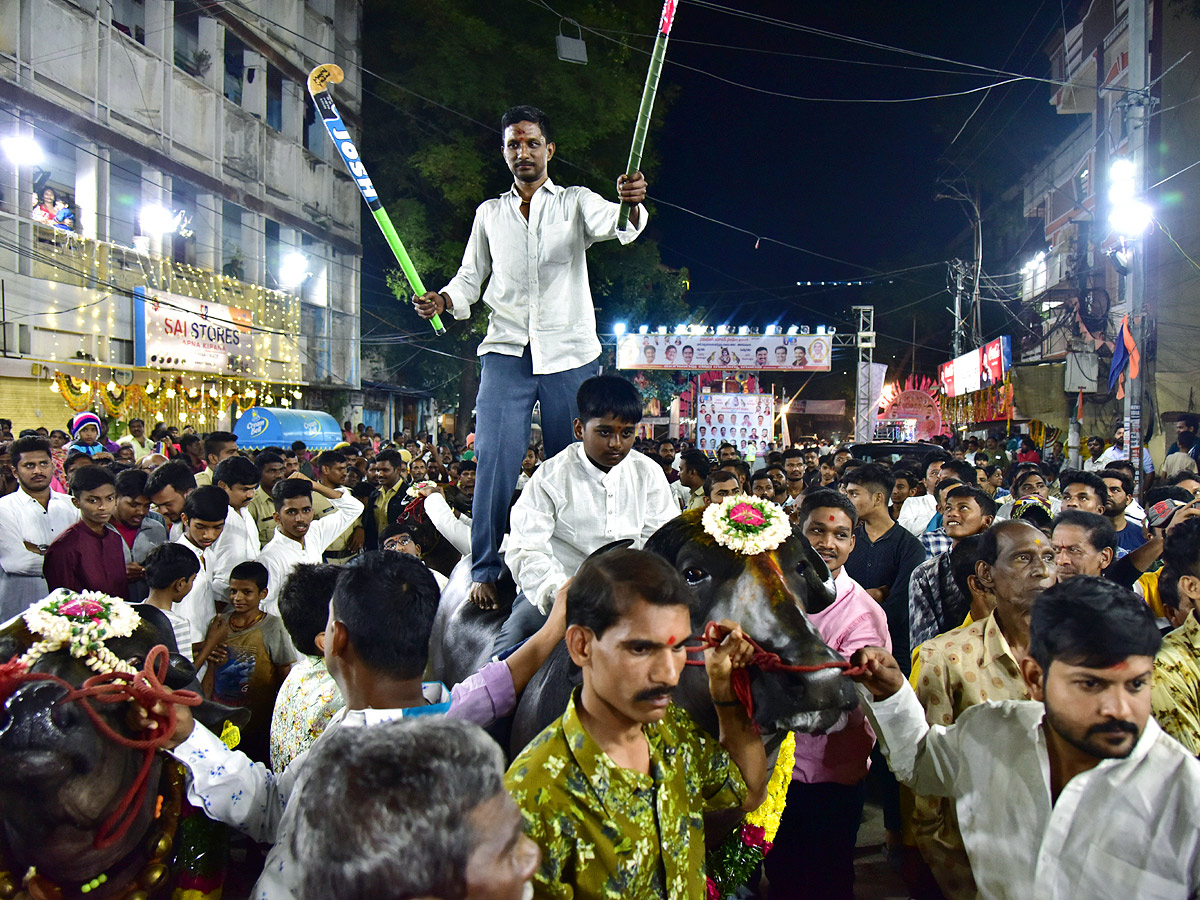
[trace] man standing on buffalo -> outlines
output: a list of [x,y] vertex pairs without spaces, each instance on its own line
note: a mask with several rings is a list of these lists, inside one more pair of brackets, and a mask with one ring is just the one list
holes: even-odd
[[467,319],[484,283],[490,277],[484,298],[490,309],[488,333],[478,348],[483,367],[476,405],[476,446],[480,449],[472,530],[472,601],[491,606],[502,565],[498,552],[509,505],[527,446],[533,406],[539,401],[547,459],[571,444],[576,394],[583,381],[599,372],[596,361],[600,353],[584,252],[595,242],[615,238],[624,244],[634,240],[646,226],[647,213],[640,204],[646,195],[646,183],[640,172],[618,177],[618,198],[633,205],[627,230],[617,231],[618,205],[581,186],[561,187],[548,178],[548,164],[555,152],[546,113],[532,106],[517,106],[502,116],[503,156],[515,179],[512,188],[500,197],[487,200],[478,208],[460,270],[440,293],[429,292],[415,299],[418,313],[425,319],[448,311],[455,319]]

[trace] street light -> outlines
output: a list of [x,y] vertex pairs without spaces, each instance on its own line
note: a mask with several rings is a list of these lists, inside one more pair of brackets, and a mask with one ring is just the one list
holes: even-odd
[[15,165],[37,166],[44,161],[45,155],[43,150],[36,140],[31,136],[18,134],[0,139],[0,143],[7,158]]
[[292,251],[285,256],[280,264],[278,281],[283,289],[292,289],[299,286],[310,273],[307,270],[307,258],[304,254],[297,251]]
[[149,204],[142,207],[140,213],[140,222],[143,233],[150,235],[161,235],[174,232],[181,221],[182,213],[174,214],[164,207],[157,204]]
[[1109,223],[1117,233],[1126,237],[1136,237],[1146,231],[1153,219],[1153,213],[1149,205],[1137,199],[1136,177],[1137,173],[1135,164],[1128,158],[1122,157],[1114,160],[1110,168],[1109,193],[1110,210]]

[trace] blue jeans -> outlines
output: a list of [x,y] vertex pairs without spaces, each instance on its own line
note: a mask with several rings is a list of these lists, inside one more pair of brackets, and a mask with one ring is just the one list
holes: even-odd
[[530,350],[527,346],[521,358],[488,352],[482,356],[482,374],[476,401],[476,480],[472,516],[472,579],[476,582],[497,582],[503,569],[498,547],[506,529],[509,506],[529,443],[532,412],[536,401],[540,403],[545,458],[558,454],[574,441],[573,423],[578,414],[576,397],[580,384],[600,371],[595,360],[573,369],[544,375],[533,374]]

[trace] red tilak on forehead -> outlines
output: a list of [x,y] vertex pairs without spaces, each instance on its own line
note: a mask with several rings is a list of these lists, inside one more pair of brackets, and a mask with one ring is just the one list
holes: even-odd
[[835,520],[835,516],[831,515],[829,517],[829,521],[832,522],[836,521]]
[[1108,668],[1119,671],[1127,669],[1129,667],[1127,661],[1121,661]]
[[675,638],[674,635],[670,635],[668,639],[668,646],[673,646],[675,642]]

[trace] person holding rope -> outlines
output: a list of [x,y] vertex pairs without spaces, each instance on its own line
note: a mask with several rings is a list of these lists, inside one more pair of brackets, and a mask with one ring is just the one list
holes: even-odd
[[720,722],[719,743],[670,700],[687,660],[691,595],[681,575],[663,559],[643,550],[612,550],[582,564],[566,593],[567,648],[584,675],[561,718],[549,726],[515,759],[506,776],[506,786],[524,815],[527,835],[539,845],[543,860],[533,880],[535,898],[663,897],[667,900],[692,900],[705,895],[703,812],[731,808],[755,810],[766,797],[768,766],[762,742],[735,691],[733,674],[755,658],[755,648],[734,622],[722,621],[704,653],[708,684]]

